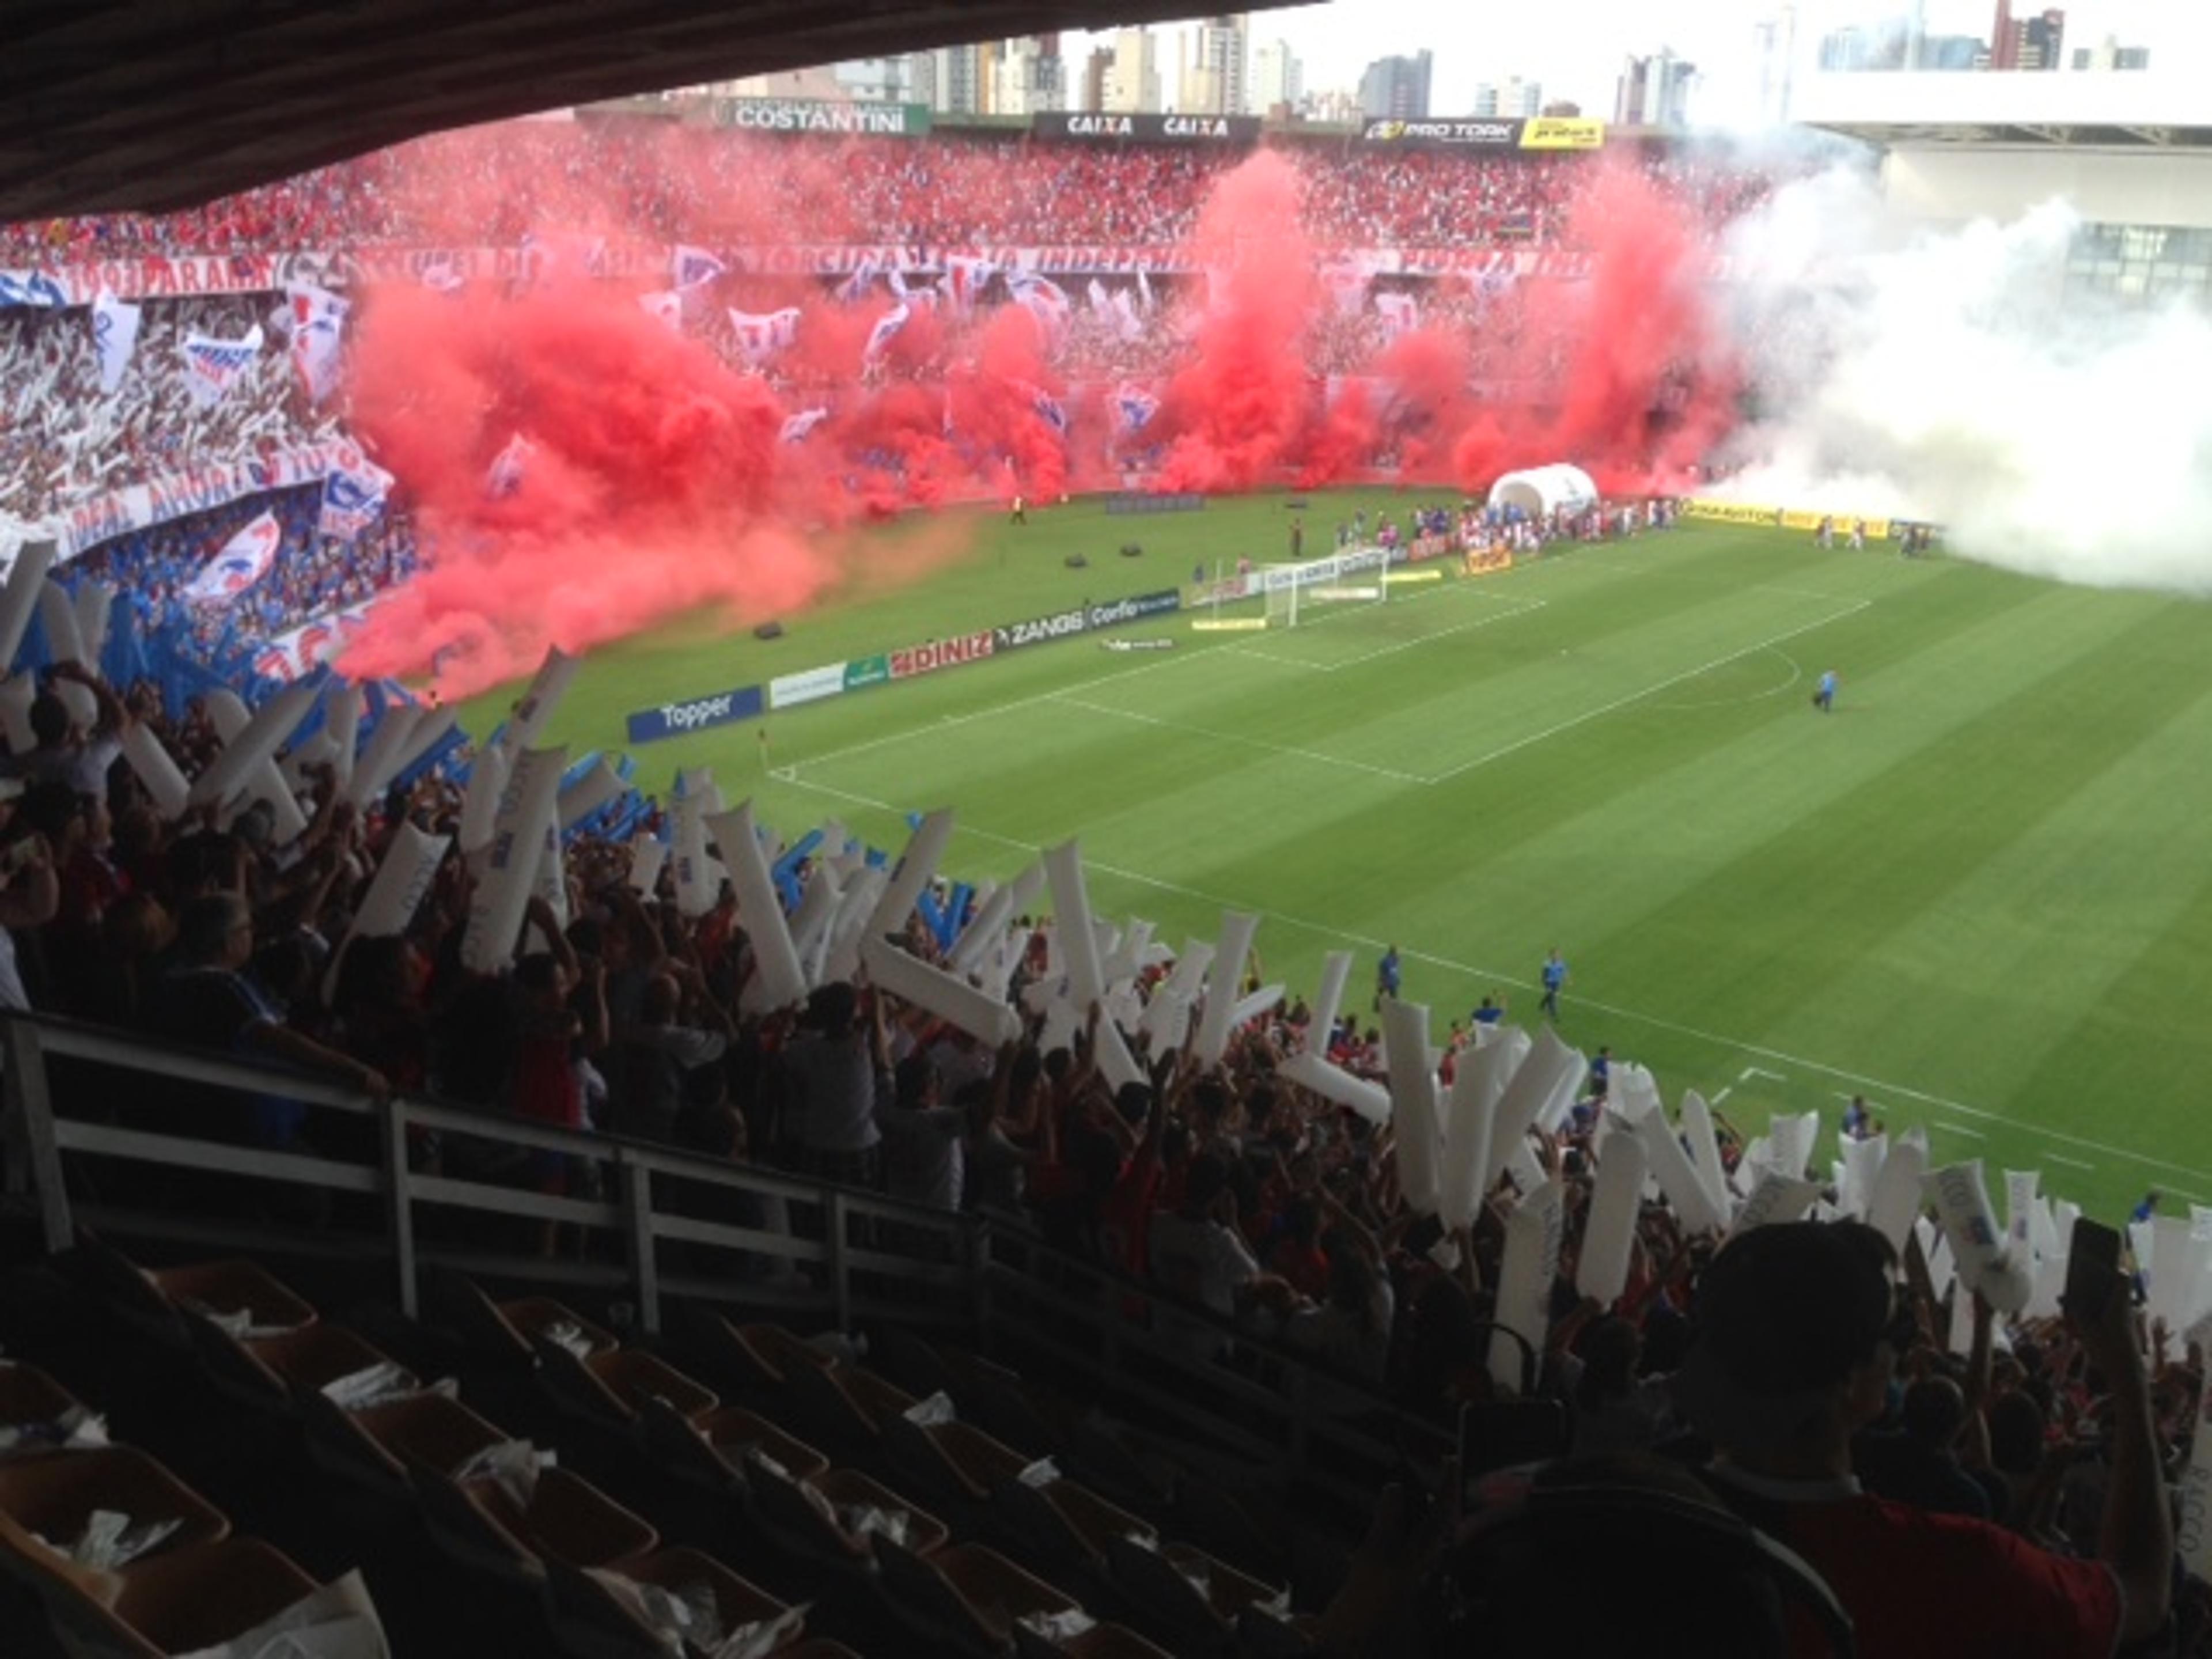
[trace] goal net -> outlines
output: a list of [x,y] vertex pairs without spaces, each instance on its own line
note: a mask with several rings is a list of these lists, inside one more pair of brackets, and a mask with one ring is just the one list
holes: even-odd
[[1363,547],[1303,563],[1271,565],[1257,574],[1264,586],[1266,623],[1270,627],[1294,628],[1351,605],[1382,604],[1388,596],[1388,555],[1381,547]]

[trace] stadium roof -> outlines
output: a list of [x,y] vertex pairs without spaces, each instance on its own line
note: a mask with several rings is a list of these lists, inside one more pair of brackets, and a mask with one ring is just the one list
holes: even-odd
[[1834,73],[1814,76],[1802,82],[1791,115],[1799,122],[1879,145],[1939,145],[2198,150],[2212,148],[2212,115],[2197,77],[2173,73],[2114,71],[2042,73]]
[[54,214],[179,208],[432,131],[617,95],[961,41],[1191,15],[1194,0],[0,0],[0,221]]

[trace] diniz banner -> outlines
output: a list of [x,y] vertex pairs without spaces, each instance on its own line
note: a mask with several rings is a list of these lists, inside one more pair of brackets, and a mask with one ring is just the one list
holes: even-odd
[[894,682],[989,659],[994,653],[994,633],[988,629],[965,635],[894,650],[889,653],[890,678]]
[[58,543],[58,557],[66,561],[108,539],[213,509],[251,495],[323,481],[334,471],[357,471],[366,464],[358,448],[347,441],[334,441],[278,450],[247,459],[208,463],[163,475],[147,483],[86,497],[41,525],[21,524],[0,515],[0,532],[12,531],[23,539],[50,535]]
[[1258,117],[1149,113],[1094,113],[1064,112],[1038,112],[1034,117],[1033,137],[1044,140],[1114,143],[1190,143],[1250,146],[1260,141],[1262,122]]
[[1367,119],[1358,137],[1361,143],[1407,149],[1421,148],[1510,149],[1521,148],[1524,123],[1521,118],[1403,119],[1377,118]]

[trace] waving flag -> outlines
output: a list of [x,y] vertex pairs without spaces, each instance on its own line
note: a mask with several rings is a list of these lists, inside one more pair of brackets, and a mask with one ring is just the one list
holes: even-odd
[[301,284],[287,287],[289,322],[289,355],[292,364],[312,402],[320,403],[337,385],[343,322],[349,309],[349,302],[317,286]]
[[226,544],[182,591],[181,596],[188,604],[203,605],[230,600],[261,579],[270,568],[282,540],[283,532],[272,511],[263,511]]
[[991,261],[966,256],[947,256],[945,259],[945,273],[940,282],[941,289],[951,302],[956,312],[963,315],[972,309],[976,297],[997,270]]
[[727,268],[721,260],[707,250],[677,243],[672,255],[672,284],[678,290],[684,290],[714,281],[726,273]]
[[1116,320],[1118,337],[1125,343],[1132,343],[1144,337],[1145,327],[1137,310],[1136,302],[1127,289],[1115,291],[1113,296],[1113,314]]
[[465,286],[465,276],[455,257],[452,253],[441,252],[427,257],[420,268],[420,279],[423,285],[439,293],[450,295],[459,294]]
[[940,296],[934,287],[910,288],[900,269],[892,266],[885,274],[887,281],[895,297],[902,303],[934,307]]
[[1137,274],[1139,302],[1144,313],[1149,314],[1156,309],[1155,298],[1146,272],[1140,267]]
[[394,481],[393,477],[349,446],[341,451],[340,458],[326,477],[319,525],[320,534],[350,542],[371,527],[384,511],[386,497]]
[[641,309],[674,331],[680,332],[682,325],[683,297],[680,292],[672,289],[651,292],[639,295],[636,299]]
[[519,432],[514,434],[490,465],[486,475],[485,486],[487,495],[494,498],[503,498],[513,495],[520,487],[524,478],[530,459],[535,453],[535,446]]
[[1065,436],[1069,426],[1069,418],[1064,407],[1057,398],[1043,388],[1028,387],[1031,409],[1057,432]]
[[793,414],[784,422],[781,432],[781,441],[785,443],[796,443],[803,441],[818,424],[828,418],[830,412],[828,409],[817,407]]
[[1074,308],[1069,296],[1058,284],[1031,271],[1009,275],[1008,282],[1014,301],[1036,318],[1049,346],[1056,347],[1064,337]]
[[872,329],[864,351],[864,362],[871,363],[876,362],[912,318],[910,305],[902,302],[878,319]]
[[181,349],[187,392],[197,408],[210,408],[249,372],[264,343],[263,330],[257,324],[243,339],[232,341],[191,333],[187,335]]
[[796,342],[802,313],[796,307],[787,307],[773,313],[752,314],[732,308],[726,312],[739,349],[749,363],[757,366]]
[[104,289],[95,297],[91,312],[94,337],[100,364],[100,386],[104,393],[112,394],[118,388],[135,349],[142,321],[142,307],[121,300]]
[[1419,309],[1417,298],[1410,294],[1379,292],[1373,296],[1374,308],[1382,320],[1387,334],[1394,341],[1419,327]]
[[1115,400],[1120,423],[1124,432],[1132,434],[1142,430],[1156,416],[1159,405],[1158,398],[1132,385],[1125,384],[1115,392]]
[[872,252],[864,255],[857,267],[848,278],[833,290],[834,298],[841,304],[850,305],[863,298],[872,286],[880,266],[876,255]]
[[67,295],[57,281],[43,272],[33,270],[0,271],[0,306],[28,306],[58,307],[67,304]]

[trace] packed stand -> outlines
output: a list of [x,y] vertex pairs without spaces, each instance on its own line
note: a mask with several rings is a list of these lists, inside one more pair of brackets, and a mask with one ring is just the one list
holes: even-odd
[[[0,227],[0,268],[147,253],[330,251],[367,246],[512,245],[528,231],[561,223],[648,239],[770,244],[783,242],[1163,245],[1188,239],[1208,188],[1245,153],[1198,146],[1064,144],[995,133],[907,139],[787,139],[617,119],[513,123],[438,135],[175,214],[25,222]],[[1565,239],[1590,158],[1572,155],[1486,155],[1361,147],[1340,140],[1285,140],[1306,184],[1310,234],[1322,245],[1390,246],[1551,246]],[[1769,189],[1770,170],[1728,155],[1638,148],[1635,165],[1691,212],[1715,222],[1754,206]]]
[[[35,521],[91,494],[118,490],[198,463],[232,461],[336,435],[337,417],[313,410],[300,394],[270,316],[280,302],[269,294],[146,301],[137,348],[114,393],[104,393],[90,312],[84,309],[0,308],[0,517]],[[259,325],[266,343],[240,380],[210,407],[196,404],[185,380],[181,352],[187,333],[241,341]]]

